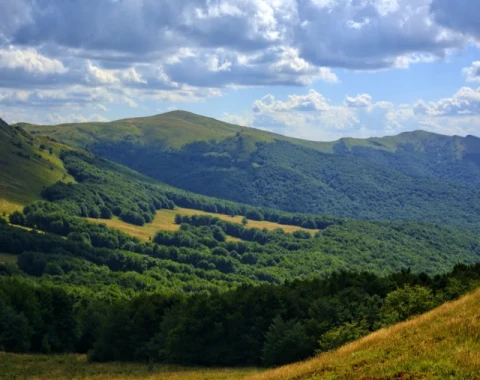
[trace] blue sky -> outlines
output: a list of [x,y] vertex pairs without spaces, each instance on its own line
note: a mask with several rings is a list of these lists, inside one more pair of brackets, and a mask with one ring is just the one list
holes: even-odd
[[176,109],[182,109],[231,122],[312,140],[331,140],[346,136],[359,137],[382,136],[418,129],[453,135],[480,134],[480,1],[476,0],[70,0],[0,0],[0,116],[9,122],[21,121],[50,124],[89,121],[103,121],[156,114]]

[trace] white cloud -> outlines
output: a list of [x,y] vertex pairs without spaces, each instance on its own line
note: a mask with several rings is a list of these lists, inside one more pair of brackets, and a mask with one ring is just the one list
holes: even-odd
[[253,107],[253,112],[258,113],[284,112],[291,111],[326,111],[330,109],[325,98],[315,90],[311,89],[307,95],[289,95],[287,101],[277,101],[274,96],[270,94],[265,96],[261,99],[254,102]]
[[0,70],[7,69],[20,69],[34,75],[41,74],[39,75],[52,74],[61,74],[67,71],[62,62],[56,59],[49,58],[38,53],[36,49],[30,48],[22,49],[11,46],[7,48],[0,49]]
[[88,83],[99,84],[111,84],[118,83],[119,79],[115,75],[115,74],[111,72],[106,70],[102,70],[101,68],[94,66],[90,60],[87,60],[85,67],[85,79]]
[[437,101],[426,102],[420,99],[414,106],[414,110],[417,115],[424,115],[440,117],[441,116],[453,116],[476,115],[480,115],[480,89],[475,90],[469,87],[463,87],[450,98],[444,98]]
[[372,104],[372,98],[370,95],[366,94],[360,94],[355,97],[346,96],[345,100],[344,102],[347,107],[354,108],[363,108],[370,107]]
[[[342,105],[336,105],[314,90],[305,95],[292,94],[288,96],[286,100],[278,100],[271,94],[266,95],[253,103],[251,115],[242,115],[242,118],[251,120],[249,125],[258,128],[264,128],[293,137],[315,140],[330,141],[346,136],[362,138],[376,136],[394,135],[402,132],[423,129],[436,133],[466,135],[471,134],[479,135],[480,127],[480,89],[475,90],[464,86],[453,97],[427,103],[420,100],[413,104],[394,104],[390,102],[381,101],[374,103],[368,94],[361,94],[354,97],[347,97]],[[235,120],[234,116],[229,119]]]
[[467,82],[480,82],[480,61],[476,61],[472,63],[472,66],[463,69],[462,71],[463,73],[466,78]]

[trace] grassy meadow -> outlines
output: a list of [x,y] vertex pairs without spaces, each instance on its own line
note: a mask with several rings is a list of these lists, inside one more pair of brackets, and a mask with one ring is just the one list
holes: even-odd
[[[181,227],[175,223],[174,219],[177,214],[190,216],[195,215],[209,215],[226,221],[241,224],[243,217],[239,216],[232,217],[227,215],[210,213],[197,210],[182,208],[176,208],[173,210],[167,210],[165,209],[157,211],[155,218],[152,222],[140,227],[126,223],[115,217],[109,220],[88,218],[88,221],[96,223],[104,223],[109,227],[117,229],[136,237],[144,241],[148,241],[149,239],[154,237],[155,233],[160,230],[171,231],[176,231]],[[306,230],[297,226],[293,226],[283,225],[266,221],[258,221],[248,220],[247,228],[257,228],[261,229],[265,228],[270,231],[280,228],[286,232],[293,232],[299,230],[305,230],[314,233],[318,230]],[[228,237],[229,240],[236,241],[240,240],[232,237]]]
[[286,366],[254,376],[250,380],[351,379],[472,379],[480,379],[480,288],[459,300],[445,304],[430,312],[390,328],[380,330],[335,351],[323,354],[306,361]]
[[63,380],[67,379],[84,380],[184,380],[233,380],[242,379],[261,372],[257,369],[220,369],[192,368],[172,366],[122,363],[88,363],[85,355],[68,354],[64,355],[21,355],[6,353],[0,353],[0,380]]

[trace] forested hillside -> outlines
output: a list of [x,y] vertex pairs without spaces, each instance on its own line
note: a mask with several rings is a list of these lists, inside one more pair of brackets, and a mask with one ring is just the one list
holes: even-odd
[[480,182],[480,139],[470,136],[464,138],[442,136],[420,131],[391,137],[362,140],[346,139],[330,143],[321,143],[292,139],[266,132],[224,123],[184,112],[177,111],[149,118],[131,119],[108,123],[73,124],[54,126],[22,125],[32,133],[50,136],[86,149],[174,186],[202,194],[249,204],[311,214],[324,214],[373,220],[424,221],[475,229],[480,225],[480,193],[477,186]]

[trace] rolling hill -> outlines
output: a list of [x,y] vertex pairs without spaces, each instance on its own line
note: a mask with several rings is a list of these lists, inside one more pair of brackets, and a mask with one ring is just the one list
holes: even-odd
[[253,205],[281,209],[285,211],[332,215],[372,220],[425,221],[476,229],[480,226],[480,139],[472,136],[452,137],[418,131],[391,137],[364,139],[344,139],[328,143],[304,141],[250,128],[233,125],[181,111],[176,111],[151,117],[121,120],[107,123],[90,123],[50,126],[20,125],[35,135],[49,136],[69,144],[83,148],[173,186],[201,194]]

